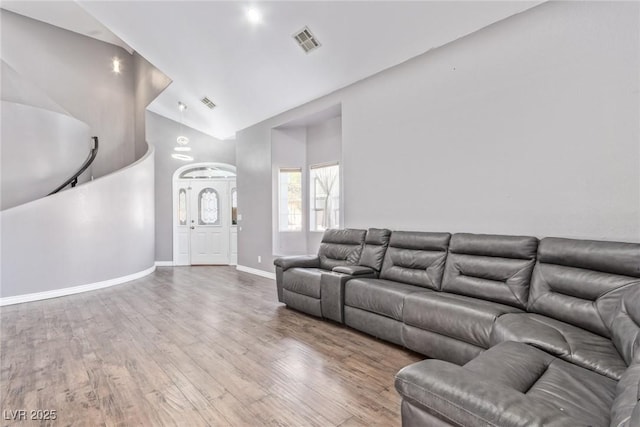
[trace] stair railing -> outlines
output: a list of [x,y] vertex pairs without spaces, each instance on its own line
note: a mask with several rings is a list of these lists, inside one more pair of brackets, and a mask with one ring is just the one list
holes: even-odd
[[65,182],[47,195],[52,195],[60,191],[70,184],[72,188],[76,186],[78,182],[78,177],[92,164],[95,159],[97,155],[99,142],[97,136],[92,136],[92,147],[89,156],[85,161],[78,171],[68,179]]

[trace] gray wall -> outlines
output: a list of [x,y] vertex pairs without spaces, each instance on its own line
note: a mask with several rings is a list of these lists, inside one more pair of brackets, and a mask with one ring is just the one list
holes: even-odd
[[[100,148],[98,156],[92,167],[92,174],[96,177],[102,176],[132,163],[135,157],[134,146],[134,63],[131,55],[121,48],[4,10],[0,10],[1,36],[1,55],[3,60],[20,75],[47,93],[50,99],[74,117],[88,124],[92,135],[100,137]],[[122,74],[112,73],[111,63],[113,57],[119,57],[122,62]]]
[[99,282],[129,275],[148,269],[154,265],[154,157],[151,151],[147,156],[136,163],[120,171],[84,184],[71,191],[66,191],[0,212],[0,220],[2,224],[1,255],[0,298],[44,292]]
[[171,82],[170,78],[156,68],[139,54],[134,52],[133,56],[134,70],[134,91],[135,89],[134,108],[135,116],[134,121],[135,143],[135,160],[139,159],[146,153],[148,148],[145,135],[146,131],[146,108]]
[[[304,205],[307,198],[307,176],[305,172],[307,168],[307,129],[304,125],[274,129],[271,134],[272,178],[272,214],[273,224],[272,228],[273,236],[273,254],[286,255],[303,254],[307,252],[307,235],[308,223]],[[303,211],[302,229],[298,231],[280,231],[278,214],[279,196],[279,172],[280,168],[301,168]]]
[[342,103],[342,154],[345,227],[387,227],[401,229],[461,231],[633,241],[640,242],[640,163],[639,106],[640,4],[631,2],[549,2],[510,18],[353,85],[239,132],[237,136],[239,209],[243,218],[239,235],[239,265],[272,271],[270,128]]
[[[1,181],[1,193],[0,210],[4,210],[45,196],[64,182],[81,166],[86,159],[90,150],[89,127],[84,123],[65,114],[18,103],[1,101],[1,117],[2,122],[0,148],[2,152],[0,173]],[[79,180],[83,183],[87,178]]]
[[[155,243],[156,261],[173,261],[172,210],[172,178],[175,170],[190,163],[171,158],[171,154],[175,153],[176,138],[181,135],[187,136],[190,140],[188,146],[192,148],[192,152],[184,153],[195,157],[192,163],[205,162],[214,162],[236,164],[235,141],[222,141],[180,124],[176,122],[148,111],[146,115],[146,128],[147,142],[155,148],[155,216],[156,220]],[[238,199],[242,199],[242,193],[238,190]]]
[[[328,163],[341,162],[342,128],[342,117],[338,116],[307,127],[307,175],[310,167],[319,164]],[[319,248],[323,232],[310,232],[307,224],[307,254],[316,254]],[[307,218],[309,218],[309,203],[307,203]],[[344,216],[344,209],[340,214],[342,222]],[[306,187],[308,192],[309,184],[307,179]],[[342,184],[342,175],[341,178],[341,186]]]

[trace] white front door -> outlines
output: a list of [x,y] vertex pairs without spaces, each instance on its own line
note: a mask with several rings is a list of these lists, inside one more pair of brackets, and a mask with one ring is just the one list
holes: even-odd
[[229,190],[229,185],[228,181],[202,180],[193,180],[190,184],[191,188],[190,193],[190,261],[191,265],[215,264],[230,264],[230,240],[231,214]]

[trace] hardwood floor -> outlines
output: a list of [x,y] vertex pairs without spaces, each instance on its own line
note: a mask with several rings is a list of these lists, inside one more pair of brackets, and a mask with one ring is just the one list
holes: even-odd
[[[132,426],[136,425],[225,426],[315,426],[400,425],[399,398],[393,386],[393,375],[402,367],[421,359],[415,354],[336,324],[314,318],[286,308],[277,301],[274,281],[237,271],[231,267],[162,267],[148,277],[112,288],[49,300],[0,308],[1,395],[2,425],[41,425]],[[26,410],[27,420],[31,410],[56,410],[56,421],[12,421],[15,410]]]

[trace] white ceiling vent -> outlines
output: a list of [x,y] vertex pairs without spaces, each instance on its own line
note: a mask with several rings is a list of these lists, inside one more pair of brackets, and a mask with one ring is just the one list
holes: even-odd
[[205,96],[201,100],[202,103],[210,109],[214,109],[216,106],[209,98]]
[[311,32],[308,27],[304,27],[303,29],[293,35],[293,37],[303,50],[307,53],[317,48],[321,45],[319,42]]

